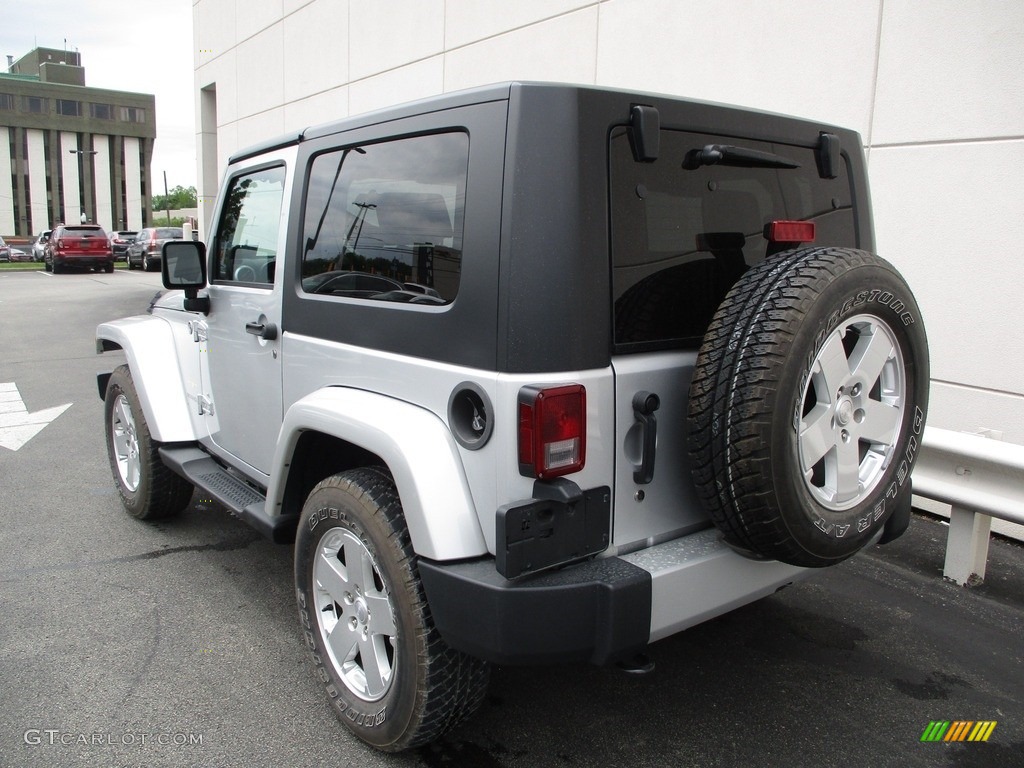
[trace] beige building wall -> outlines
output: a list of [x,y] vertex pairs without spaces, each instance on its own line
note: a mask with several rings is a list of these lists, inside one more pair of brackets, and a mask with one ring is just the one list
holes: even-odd
[[879,252],[903,271],[919,297],[930,337],[933,381],[930,425],[1024,443],[1024,313],[1019,303],[1024,287],[1024,241],[1019,232],[1024,213],[1024,4],[1018,0],[863,0],[853,3],[837,0],[525,0],[198,0],[194,3],[197,115],[206,114],[208,123],[197,125],[202,232],[217,192],[210,180],[220,178],[229,155],[242,147],[289,131],[412,99],[501,80],[530,79],[585,83],[662,92],[798,115],[852,127],[860,131],[868,151]]

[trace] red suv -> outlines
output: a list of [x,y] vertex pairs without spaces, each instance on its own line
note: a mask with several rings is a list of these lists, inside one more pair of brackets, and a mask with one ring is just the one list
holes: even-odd
[[114,271],[113,255],[106,231],[97,224],[65,225],[61,224],[54,229],[44,252],[44,268],[56,274],[62,272],[67,266],[86,267],[97,271],[102,267],[108,274]]

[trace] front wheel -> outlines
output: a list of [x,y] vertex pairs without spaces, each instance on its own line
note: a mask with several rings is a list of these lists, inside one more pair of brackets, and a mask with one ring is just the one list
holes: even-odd
[[121,365],[111,374],[107,387],[105,401],[106,439],[109,459],[116,486],[126,511],[135,518],[149,520],[166,518],[181,511],[191,499],[193,486],[162,463],[158,451],[160,443],[152,438],[128,365]]
[[434,739],[472,713],[482,701],[488,683],[489,665],[448,648],[434,626],[419,578],[415,556],[396,489],[390,476],[380,469],[358,469],[344,472],[320,482],[309,495],[300,519],[295,548],[295,579],[300,618],[316,670],[338,718],[363,741],[384,751],[399,751],[424,744]]

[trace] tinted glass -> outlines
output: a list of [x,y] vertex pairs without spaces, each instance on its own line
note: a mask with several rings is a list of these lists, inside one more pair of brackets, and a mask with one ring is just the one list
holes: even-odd
[[[274,283],[285,174],[283,165],[244,173],[233,179],[223,204],[213,250],[213,281],[218,282],[234,282],[268,286]],[[181,230],[176,228],[177,236],[181,237]]]
[[62,234],[68,236],[94,236],[100,234],[105,235],[105,231],[101,227],[93,225],[84,225],[82,226],[67,226],[63,228]]
[[402,139],[330,152],[315,157],[309,174],[303,233],[302,287],[309,293],[419,304],[445,304],[454,300],[458,291],[462,252],[463,223],[469,142],[466,133],[447,133]]
[[[698,346],[716,310],[729,289],[748,267],[764,259],[770,246],[764,235],[765,225],[774,220],[813,220],[817,227],[816,245],[853,245],[856,241],[850,189],[844,162],[838,179],[820,179],[814,149],[671,130],[661,130],[660,159],[651,163],[635,162],[625,128],[613,131],[610,142],[610,176],[615,346],[619,352],[656,348]],[[683,169],[686,154],[712,144],[726,143],[783,157],[799,165],[795,168],[737,167],[718,164]]]

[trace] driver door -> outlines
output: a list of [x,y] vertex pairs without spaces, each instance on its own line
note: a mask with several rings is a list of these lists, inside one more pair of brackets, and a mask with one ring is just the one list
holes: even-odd
[[201,355],[202,377],[208,394],[206,403],[210,448],[236,466],[247,465],[254,479],[267,480],[282,418],[281,327],[282,282],[279,268],[284,251],[288,198],[286,165],[294,156],[294,149],[275,153],[271,161],[233,173],[221,198],[221,204],[209,251],[209,293],[211,308],[205,322],[205,347]]

